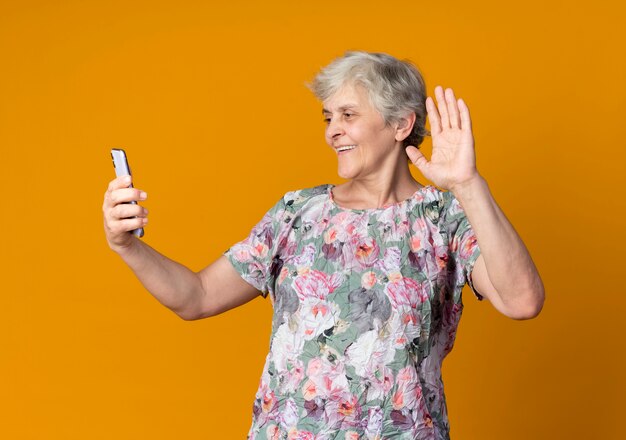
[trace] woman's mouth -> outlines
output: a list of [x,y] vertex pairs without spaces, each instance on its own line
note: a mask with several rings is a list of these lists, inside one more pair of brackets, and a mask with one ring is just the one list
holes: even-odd
[[344,154],[356,148],[356,145],[348,145],[346,146],[341,146],[336,148],[337,153],[341,155],[342,154]]

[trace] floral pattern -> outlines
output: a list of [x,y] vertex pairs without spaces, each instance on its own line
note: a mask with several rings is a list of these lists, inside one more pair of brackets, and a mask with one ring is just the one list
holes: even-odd
[[243,278],[271,300],[274,310],[270,347],[253,407],[253,421],[248,436],[250,440],[411,439],[449,439],[449,428],[441,372],[442,361],[452,348],[462,310],[461,290],[467,282],[471,286],[471,271],[480,251],[473,231],[459,203],[452,194],[430,186],[421,187],[410,199],[378,209],[345,209],[333,201],[332,185],[321,186],[286,193],[252,230],[249,236],[226,251],[225,255]]

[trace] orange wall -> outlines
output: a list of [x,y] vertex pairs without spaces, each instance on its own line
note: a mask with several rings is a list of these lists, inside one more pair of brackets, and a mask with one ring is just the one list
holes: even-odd
[[455,439],[625,439],[623,424],[625,378],[623,323],[626,300],[624,277],[626,92],[624,7],[621,2],[548,2],[533,0],[507,5],[501,1],[391,2],[211,2],[154,0],[147,2],[3,1],[0,5],[1,290],[0,329],[0,437],[10,439],[101,439],[244,438],[251,420],[251,406],[268,345],[271,315],[270,302],[259,299],[214,319],[185,323],[153,299],[105,244],[101,218],[102,196],[113,174],[108,149],[126,147],[138,186],[148,191],[150,215],[145,241],[196,271],[213,261],[223,250],[244,237],[264,212],[287,190],[337,181],[334,156],[324,144],[320,107],[304,85],[318,69],[348,49],[382,51],[413,60],[423,70],[430,94],[437,84],[452,87],[469,104],[474,123],[479,167],[498,201],[528,245],[544,279],[548,300],[538,320],[513,322],[468,295],[457,344],[444,369],[452,433]]

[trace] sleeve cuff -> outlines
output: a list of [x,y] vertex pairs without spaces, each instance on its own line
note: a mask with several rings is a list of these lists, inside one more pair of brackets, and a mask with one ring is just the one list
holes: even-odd
[[466,265],[466,271],[467,271],[466,275],[467,283],[475,296],[481,302],[484,298],[475,288],[473,283],[472,274],[476,260],[477,260],[481,253],[480,249],[477,245],[474,252],[468,259]]
[[266,298],[268,294],[268,291],[263,283],[256,277],[252,275],[249,271],[245,270],[246,263],[242,263],[236,260],[230,248],[223,253],[237,273],[241,276],[242,279],[259,291],[262,297]]

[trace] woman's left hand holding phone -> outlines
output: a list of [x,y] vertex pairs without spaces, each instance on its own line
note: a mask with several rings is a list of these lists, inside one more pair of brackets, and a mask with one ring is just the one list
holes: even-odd
[[112,250],[119,252],[131,246],[135,238],[131,231],[144,227],[147,223],[148,210],[136,203],[132,203],[146,200],[147,194],[143,191],[139,189],[130,187],[132,180],[131,176],[127,175],[118,177],[110,182],[104,196],[103,209],[105,234],[108,243]]

